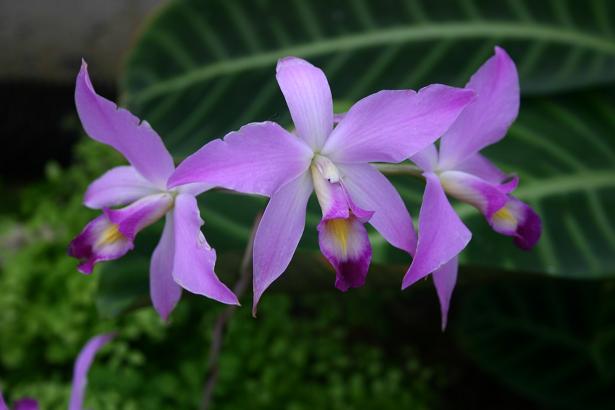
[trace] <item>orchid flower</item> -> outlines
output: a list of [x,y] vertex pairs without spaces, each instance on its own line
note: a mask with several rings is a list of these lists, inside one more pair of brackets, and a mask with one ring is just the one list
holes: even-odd
[[520,96],[518,76],[514,63],[503,49],[496,47],[495,53],[472,77],[466,87],[476,93],[476,99],[468,105],[440,140],[439,151],[433,144],[410,159],[422,170],[426,182],[426,186],[420,211],[417,248],[412,263],[403,280],[403,289],[432,273],[441,306],[442,328],[446,327],[449,304],[456,281],[458,266],[458,255],[470,241],[471,233],[458,216],[447,199],[448,195],[474,206],[482,213],[495,231],[514,238],[514,243],[521,249],[528,250],[536,244],[541,234],[541,221],[538,215],[527,205],[511,195],[518,183],[518,177],[509,177],[478,152],[484,148],[502,139],[518,113]]
[[[113,338],[115,334],[101,334],[90,339],[82,349],[79,354],[75,363],[74,368],[70,399],[68,410],[82,410],[83,406],[86,384],[87,386],[87,374],[97,352]],[[38,401],[32,398],[23,398],[13,403],[13,410],[39,410]],[[0,410],[9,410],[9,409],[0,392]]]
[[219,140],[212,141],[182,163],[169,181],[169,187],[198,182],[230,189],[245,193],[269,196],[270,200],[255,235],[253,264],[254,310],[263,292],[287,269],[304,230],[308,199],[314,190],[323,213],[318,227],[320,250],[336,271],[335,286],[342,291],[364,284],[371,259],[371,247],[364,224],[369,222],[391,245],[411,253],[417,244],[409,212],[393,186],[370,162],[399,162],[425,148],[447,129],[473,97],[473,91],[434,84],[417,92],[410,90],[381,91],[356,102],[335,127],[331,91],[325,74],[318,68],[300,58],[288,57],[277,62],[276,77],[287,104],[296,129],[294,135],[273,122],[251,123]]
[[[110,170],[92,183],[85,194],[85,205],[94,209],[102,209],[103,213],[88,224],[69,246],[69,254],[81,260],[78,270],[89,275],[97,262],[120,258],[133,248],[133,242],[137,233],[166,215],[166,221],[161,238],[153,253],[150,266],[150,292],[153,305],[161,317],[166,320],[180,298],[182,288],[227,304],[239,304],[236,296],[217,277],[214,271],[216,256],[215,250],[210,247],[200,229],[202,222],[195,196],[209,188],[201,184],[182,185],[167,190],[167,181],[175,170],[173,159],[159,136],[146,121],[142,122],[128,111],[118,107],[110,101],[96,94],[88,75],[87,66],[84,61],[77,79],[75,98],[78,113],[86,133],[95,140],[113,147],[127,159],[131,166],[119,166]],[[118,210],[110,207],[128,205]]]

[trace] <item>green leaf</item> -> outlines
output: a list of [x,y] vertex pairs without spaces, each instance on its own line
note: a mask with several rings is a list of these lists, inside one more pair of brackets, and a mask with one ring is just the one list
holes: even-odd
[[121,85],[130,108],[154,125],[177,155],[186,155],[202,145],[207,139],[218,137],[250,121],[271,119],[287,124],[288,115],[273,75],[277,58],[290,55],[307,58],[327,73],[336,99],[354,101],[377,90],[389,88],[417,88],[435,81],[462,86],[498,44],[506,48],[518,64],[524,92],[543,93],[615,81],[615,39],[611,22],[615,20],[615,5],[605,0],[523,1],[494,2],[489,0],[404,1],[383,0],[376,4],[360,0],[333,2],[322,0],[267,1],[213,0],[173,1],[158,13],[146,27],[128,59]]
[[[253,2],[188,0],[172,2],[151,19],[129,57],[121,84],[129,108],[156,128],[178,161],[210,140],[251,121],[274,120],[290,127],[287,109],[274,78],[276,58],[289,54],[305,57],[324,69],[330,81],[338,109],[380,88],[414,87],[437,81],[461,85],[492,52],[494,44],[504,45],[518,64],[526,95],[565,90],[615,80],[615,39],[609,25],[615,14],[615,6],[605,1],[497,2],[477,0],[429,2],[407,1],[402,4],[384,1],[374,5],[358,0],[332,4],[323,0],[276,2],[262,0]],[[543,219],[545,234],[533,252],[517,251],[510,239],[493,233],[481,215],[467,205],[456,206],[474,233],[473,242],[462,255],[462,263],[572,277],[598,276],[615,272],[615,217],[610,211],[615,205],[615,102],[614,93],[578,92],[551,99],[544,97],[524,97],[520,117],[506,138],[485,152],[505,170],[522,177],[517,196],[535,207]],[[201,196],[205,235],[218,252],[237,251],[245,246],[254,216],[265,207],[265,199],[212,191]],[[392,177],[413,215],[417,217],[424,184],[404,176]],[[371,235],[376,263],[409,263],[409,257],[388,245],[373,231]],[[317,249],[315,226],[321,218],[317,203],[311,201],[302,248]]]
[[570,409],[613,409],[612,390],[615,380],[615,283],[605,282],[538,280],[521,276],[522,279],[482,283],[467,294],[462,295],[461,309],[455,321],[455,334],[461,345],[481,367],[503,383],[549,408]]

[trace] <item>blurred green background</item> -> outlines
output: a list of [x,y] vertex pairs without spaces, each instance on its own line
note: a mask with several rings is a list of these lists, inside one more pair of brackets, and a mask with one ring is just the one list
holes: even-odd
[[[191,0],[162,2],[63,2],[53,10],[44,2],[0,7],[5,29],[0,34],[3,49],[22,44],[14,53],[3,53],[1,76],[3,148],[0,152],[0,388],[11,401],[24,396],[38,397],[45,409],[65,409],[74,357],[90,335],[116,329],[120,336],[101,352],[91,371],[86,403],[91,409],[198,409],[206,380],[212,328],[223,306],[185,293],[169,324],[163,324],[149,305],[146,267],[162,225],[151,226],[139,236],[135,251],[122,260],[98,267],[92,276],[80,275],[66,252],[67,244],[96,213],[82,206],[82,196],[89,182],[123,160],[117,153],[83,136],[72,102],[72,82],[83,56],[89,61],[97,91],[129,108],[158,131],[178,161],[199,146],[250,121],[274,120],[289,126],[288,113],[274,79],[275,60],[288,54],[307,58],[327,73],[339,112],[366,94],[385,88],[419,88],[435,81],[462,86],[498,44],[506,49],[519,66],[523,96],[520,117],[503,141],[485,152],[505,170],[520,175],[519,198],[531,204],[543,218],[544,233],[536,249],[528,253],[517,250],[509,239],[493,233],[477,211],[459,204],[454,204],[475,235],[463,255],[459,285],[454,294],[448,331],[441,334],[437,298],[429,280],[401,293],[398,289],[409,260],[371,232],[375,263],[364,288],[343,294],[333,288],[334,274],[315,252],[318,207],[312,203],[300,251],[288,271],[262,299],[257,320],[250,316],[250,295],[245,295],[226,332],[211,409],[615,409],[615,28],[615,5],[611,1],[363,0],[328,1],[322,0]],[[226,283],[234,283],[253,219],[267,201],[212,191],[201,198],[204,232],[221,257],[217,270]],[[393,180],[416,218],[422,192],[422,183],[397,176]],[[38,44],[49,36],[54,47]]]

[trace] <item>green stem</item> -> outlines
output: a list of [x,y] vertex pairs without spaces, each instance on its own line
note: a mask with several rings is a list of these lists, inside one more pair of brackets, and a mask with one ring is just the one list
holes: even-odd
[[402,174],[409,175],[422,179],[423,177],[422,175],[423,171],[419,167],[409,164],[406,163],[402,164],[376,164],[377,169],[383,173],[387,175],[398,175]]

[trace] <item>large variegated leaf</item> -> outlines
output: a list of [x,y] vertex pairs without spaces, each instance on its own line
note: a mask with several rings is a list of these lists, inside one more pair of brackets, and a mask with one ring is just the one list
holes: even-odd
[[[207,142],[249,121],[273,119],[289,127],[288,114],[274,77],[276,58],[290,54],[306,57],[326,70],[338,105],[342,107],[379,88],[416,87],[435,80],[461,85],[491,53],[495,43],[506,47],[518,64],[525,93],[560,91],[615,79],[615,43],[610,28],[615,6],[605,1],[497,2],[474,0],[383,2],[350,1],[332,3],[323,1],[185,1],[170,2],[145,28],[128,61],[122,83],[125,99],[132,110],[158,130],[178,160]],[[517,251],[510,239],[494,234],[474,209],[462,205],[457,207],[475,234],[471,246],[463,253],[463,263],[576,277],[615,273],[615,158],[615,100],[611,89],[606,92],[580,92],[552,97],[524,97],[520,117],[507,138],[486,152],[506,170],[522,176],[518,196],[535,207],[545,221],[543,238],[534,252]],[[220,193],[206,193],[202,202],[205,231],[210,242],[219,250],[238,249],[245,245],[254,216],[265,204],[265,199]],[[418,213],[423,183],[401,175],[392,178],[414,215]],[[409,257],[397,252],[372,232],[375,261],[409,263]],[[316,248],[315,226],[319,219],[318,206],[311,204],[303,247]]]
[[158,13],[145,28],[128,61],[121,85],[130,107],[156,127],[178,155],[184,155],[199,147],[207,139],[217,137],[250,121],[272,119],[286,123],[288,116],[273,75],[276,60],[289,54],[307,58],[326,71],[337,99],[353,101],[376,90],[387,88],[415,88],[433,82],[463,85],[474,70],[492,53],[494,45],[499,44],[506,48],[518,63],[524,91],[545,93],[615,80],[615,4],[606,0],[503,1],[481,0],[382,0],[374,3],[364,0],[329,1],[325,0],[259,1],[224,0],[187,0],[172,2]]

